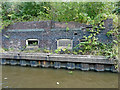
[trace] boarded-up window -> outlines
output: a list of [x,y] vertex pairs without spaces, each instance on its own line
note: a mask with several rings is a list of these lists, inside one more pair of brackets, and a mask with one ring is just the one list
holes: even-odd
[[58,40],[57,41],[57,48],[65,48],[72,49],[73,41],[69,39],[60,39]]

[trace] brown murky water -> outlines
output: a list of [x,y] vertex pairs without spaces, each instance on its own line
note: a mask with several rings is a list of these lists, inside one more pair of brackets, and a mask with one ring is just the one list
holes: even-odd
[[[61,69],[43,68],[35,68],[29,67],[11,66],[2,66],[2,82],[0,82],[0,86],[1,84],[3,88],[117,88],[118,86],[118,77],[117,73],[105,72],[98,72],[90,71],[86,72],[78,70],[74,70],[72,74],[68,73],[69,71],[70,70]],[[56,83],[59,82],[59,84]]]

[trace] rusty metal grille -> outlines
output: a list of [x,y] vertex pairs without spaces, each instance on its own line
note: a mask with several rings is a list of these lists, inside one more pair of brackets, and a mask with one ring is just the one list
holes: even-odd
[[68,39],[59,39],[57,42],[57,48],[61,47],[64,48],[68,48],[66,47],[72,48],[72,40]]

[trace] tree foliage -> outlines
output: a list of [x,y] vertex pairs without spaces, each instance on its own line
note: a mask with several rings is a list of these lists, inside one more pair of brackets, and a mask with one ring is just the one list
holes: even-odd
[[30,18],[35,17],[41,17],[41,21],[42,19],[46,19],[50,20],[53,19],[57,21],[75,21],[83,23],[85,23],[91,19],[92,20],[94,20],[95,17],[100,14],[103,13],[107,15],[112,14],[113,12],[117,7],[116,8],[116,3],[106,2],[107,3],[103,2],[22,2],[16,3],[10,2],[6,2],[2,4],[2,14],[3,20],[8,20],[12,19],[12,20],[20,18],[23,18],[25,20],[30,20]]

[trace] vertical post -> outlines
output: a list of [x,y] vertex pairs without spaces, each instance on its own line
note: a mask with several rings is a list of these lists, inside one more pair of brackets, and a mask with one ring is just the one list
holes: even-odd
[[82,62],[81,66],[81,70],[83,70],[88,71],[89,69],[89,64],[83,64]]
[[96,64],[95,66],[95,70],[98,71],[104,71],[104,65]]

